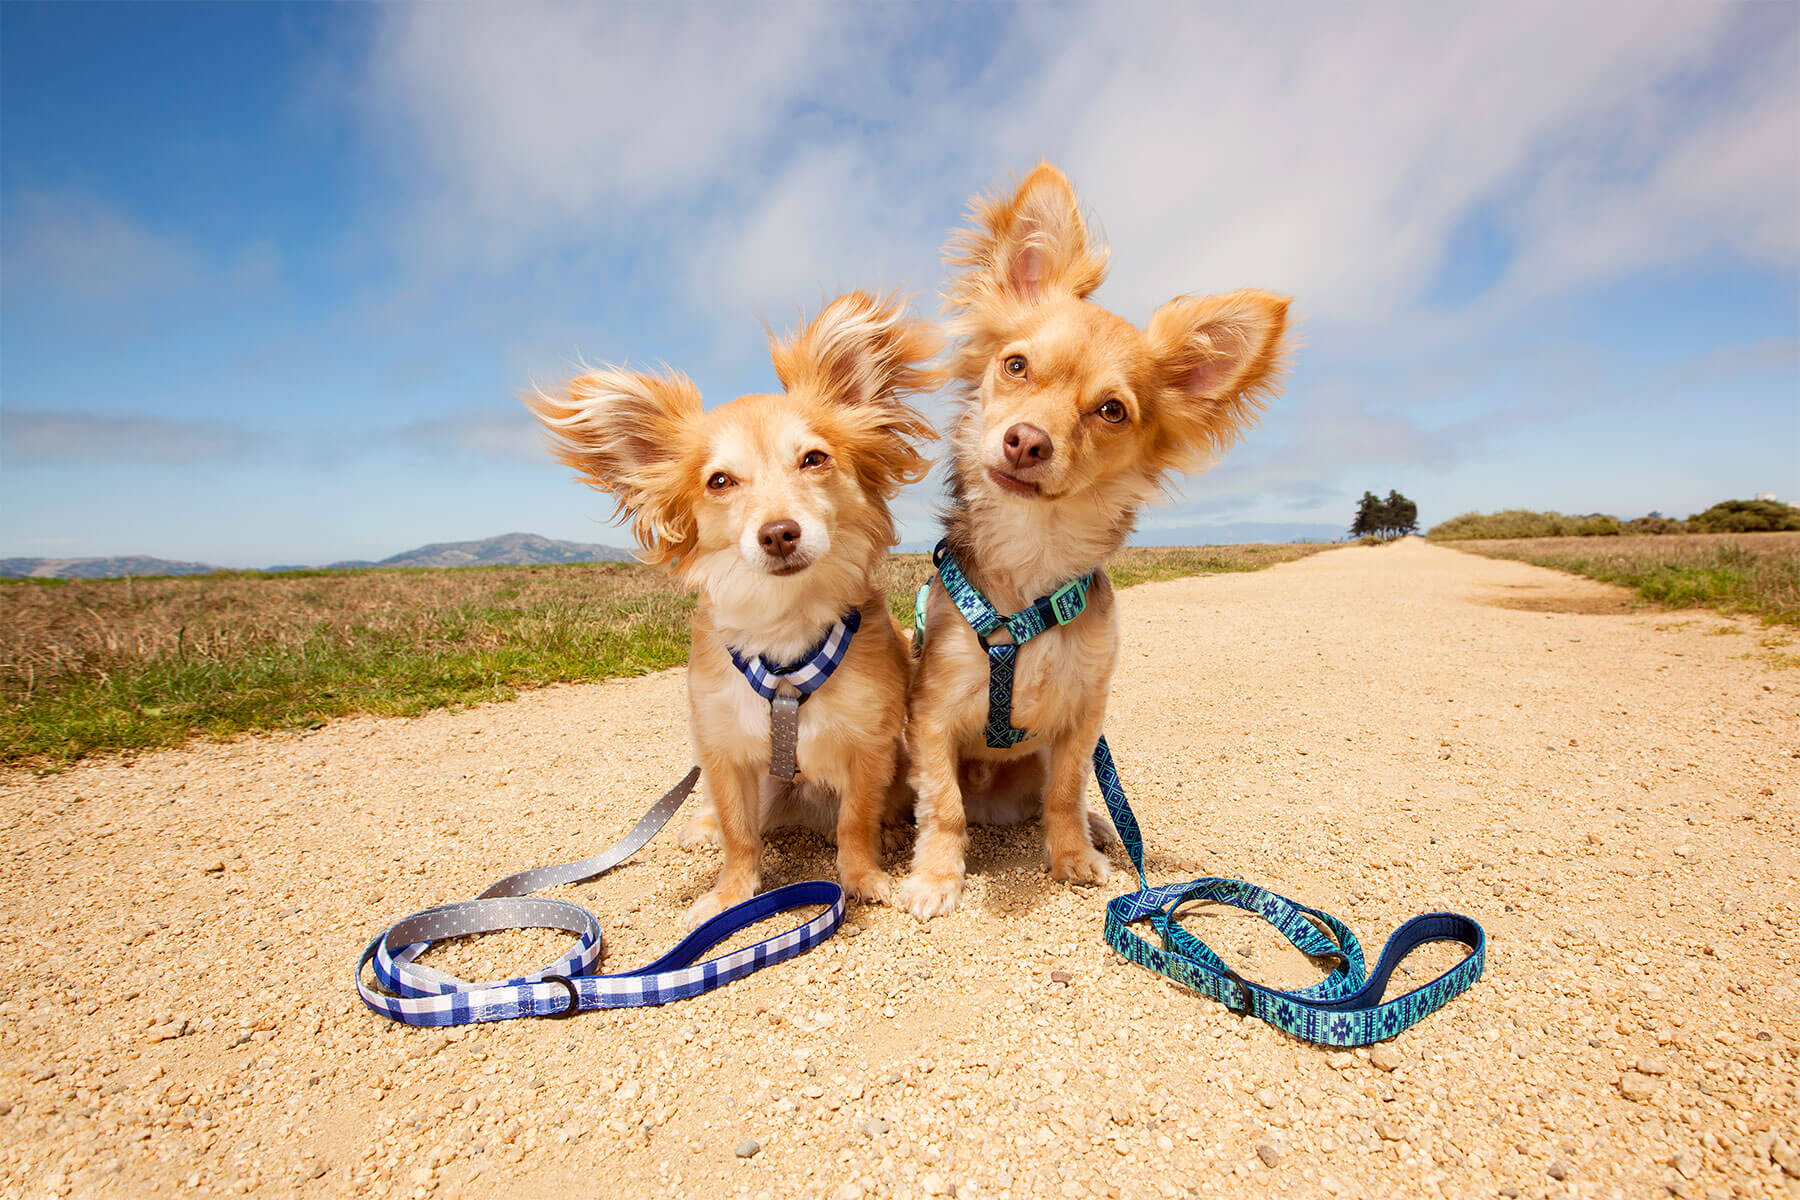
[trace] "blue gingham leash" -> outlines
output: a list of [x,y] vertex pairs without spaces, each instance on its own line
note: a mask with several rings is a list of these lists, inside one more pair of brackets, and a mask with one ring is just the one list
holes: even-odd
[[[829,679],[844,659],[861,622],[860,609],[852,608],[828,630],[820,642],[794,663],[771,667],[760,655],[746,656],[733,647],[727,647],[732,662],[755,693],[770,704],[771,747],[769,775],[790,782],[799,774],[797,755],[799,706]],[[784,694],[779,690],[782,683],[792,686],[799,694]]]
[[[1145,876],[1142,834],[1103,735],[1093,751],[1093,769],[1111,818],[1137,873],[1140,888],[1108,902],[1104,927],[1104,940],[1125,958],[1304,1040],[1334,1046],[1364,1045],[1397,1035],[1470,987],[1483,974],[1486,934],[1477,921],[1444,911],[1411,918],[1393,933],[1370,974],[1356,935],[1339,919],[1244,881],[1214,877],[1152,887]],[[1179,907],[1189,902],[1223,902],[1263,917],[1305,955],[1336,960],[1333,972],[1316,984],[1292,991],[1248,982],[1175,918]],[[1048,627],[1042,614],[1054,597],[1076,595],[1078,606],[1065,618],[1054,612],[1058,624],[1066,624],[1082,611],[1091,574],[1038,602],[1024,613],[1004,618],[966,578],[944,542],[933,554],[948,595],[981,637],[1025,616],[1026,639]],[[1391,1000],[1382,1000],[1389,980],[1402,961],[1418,947],[1439,940],[1468,945],[1470,953],[1433,981]],[[1012,667],[1009,659],[1003,676],[990,646],[989,746],[1002,749],[1030,735],[1010,726]],[[1163,940],[1159,949],[1132,932],[1132,923],[1147,919]],[[918,644],[923,644],[925,588],[914,605]]]
[[[974,629],[988,655],[990,666],[989,709],[984,735],[989,748],[1009,748],[1030,737],[1029,732],[1012,727],[1012,692],[1019,646],[1049,629],[1070,623],[1085,610],[1086,596],[1094,578],[1092,572],[1059,587],[1020,612],[1005,616],[967,579],[945,539],[937,544],[932,556],[942,583],[954,604]],[[923,646],[925,625],[924,614],[929,582],[920,591],[915,603],[916,644]],[[1011,642],[995,643],[987,640],[1002,629],[1010,635]]]
[[[591,974],[602,958],[602,933],[595,914],[578,904],[528,893],[591,880],[625,861],[659,832],[694,789],[700,773],[697,766],[649,809],[619,842],[589,859],[515,873],[492,884],[476,898],[426,909],[395,923],[368,944],[355,966],[354,980],[359,996],[371,1010],[409,1026],[449,1026],[533,1016],[566,1017],[584,1009],[658,1005],[696,996],[810,949],[832,935],[843,920],[846,899],[838,883],[811,880],[779,888],[721,912],[692,931],[663,956],[645,966],[612,975]],[[511,979],[471,983],[415,961],[435,942],[446,938],[515,928],[554,928],[577,935],[570,949],[548,967]],[[710,959],[702,956],[741,931],[779,913],[814,905],[825,906],[819,914],[773,937]],[[375,987],[364,982],[364,969],[372,966]]]

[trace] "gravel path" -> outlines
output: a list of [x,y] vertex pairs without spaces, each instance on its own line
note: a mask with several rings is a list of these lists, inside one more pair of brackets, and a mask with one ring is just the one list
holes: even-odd
[[[963,907],[926,927],[891,909],[853,909],[843,933],[812,953],[703,998],[666,1007],[440,1033],[394,1026],[364,1011],[349,988],[348,964],[379,923],[433,902],[472,895],[499,873],[594,852],[687,766],[682,673],[533,693],[511,703],[411,719],[347,719],[306,735],[275,735],[81,764],[60,775],[0,774],[5,850],[0,923],[0,1195],[933,1196],[1793,1196],[1800,1193],[1800,881],[1800,671],[1771,665],[1760,627],[1711,615],[1638,612],[1613,588],[1414,543],[1327,553],[1262,572],[1151,584],[1122,593],[1126,638],[1108,732],[1150,843],[1153,879],[1238,874],[1339,914],[1375,949],[1404,917],[1441,906],[1475,915],[1492,938],[1487,978],[1435,1017],[1372,1052],[1327,1053],[1230,1014],[1117,959],[1098,939],[1106,896],[1049,883],[1027,831],[977,829]],[[716,865],[664,835],[627,867],[566,894],[598,908],[614,970],[660,951]],[[1220,915],[1193,922],[1250,975],[1296,983],[1316,973],[1259,924]],[[439,959],[470,971],[536,966],[561,935],[505,934]],[[831,851],[809,835],[781,834],[767,855],[767,884],[828,874]],[[1441,946],[1414,981],[1456,957]]]

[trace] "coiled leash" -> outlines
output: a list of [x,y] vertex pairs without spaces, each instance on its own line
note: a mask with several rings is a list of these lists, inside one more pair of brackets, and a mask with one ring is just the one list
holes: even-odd
[[[1212,877],[1156,886],[1147,883],[1141,829],[1126,797],[1104,735],[1093,752],[1094,774],[1117,832],[1136,870],[1140,889],[1111,899],[1107,906],[1103,938],[1123,957],[1217,1000],[1239,1014],[1254,1016],[1303,1040],[1334,1046],[1360,1046],[1395,1036],[1470,987],[1483,973],[1486,945],[1485,930],[1469,917],[1447,912],[1425,914],[1404,922],[1384,947],[1372,974],[1366,968],[1362,947],[1348,926],[1334,917],[1244,881]],[[1175,918],[1180,905],[1193,901],[1224,903],[1261,916],[1306,956],[1336,960],[1332,972],[1314,985],[1293,991],[1248,982]],[[1065,586],[1014,617],[1001,617],[962,572],[945,542],[933,554],[948,595],[986,644],[987,633],[1052,609],[1057,624],[1066,624],[1081,612],[1092,575]],[[1433,981],[1391,1000],[1382,999],[1393,972],[1418,946],[1437,941],[1455,941],[1470,948],[1467,955]],[[1003,676],[990,645],[989,747],[1005,748],[1030,735],[1011,727],[1012,660],[1009,655]],[[1146,918],[1163,941],[1160,948],[1138,936],[1130,925]],[[919,645],[923,642],[926,585],[914,606]],[[1049,627],[1039,616],[1035,630],[1027,620],[1021,642]],[[1070,594],[1078,597],[1072,614],[1055,601]]]
[[[699,995],[805,951],[831,936],[843,920],[846,899],[838,883],[820,880],[790,884],[726,909],[697,927],[660,958],[635,970],[609,975],[591,974],[602,958],[602,932],[593,912],[570,901],[529,895],[543,889],[590,881],[626,861],[665,826],[695,788],[701,770],[695,766],[611,848],[584,860],[517,873],[495,882],[474,899],[429,908],[395,923],[369,943],[357,962],[353,982],[369,1009],[410,1026],[450,1026],[534,1016],[563,1018],[585,1009],[658,1005]],[[529,974],[506,980],[470,983],[416,961],[434,942],[447,938],[517,928],[555,928],[577,935],[574,944],[557,961]],[[771,702],[771,773],[790,780],[796,775],[797,699],[778,694],[778,683],[789,682],[805,697],[822,685],[842,661],[861,618],[852,609],[799,664],[770,669],[759,657],[730,656],[753,689]],[[825,905],[823,912],[773,937],[709,960],[701,957],[742,930],[781,913],[813,905]],[[364,968],[372,966],[376,987],[364,982]]]

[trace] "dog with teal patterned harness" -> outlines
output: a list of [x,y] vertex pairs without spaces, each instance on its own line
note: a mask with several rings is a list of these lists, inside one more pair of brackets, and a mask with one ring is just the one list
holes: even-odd
[[[959,384],[951,429],[950,494],[940,572],[917,607],[922,640],[908,707],[907,749],[919,831],[900,903],[922,921],[952,912],[961,898],[969,823],[1042,820],[1046,862],[1053,879],[1075,884],[1102,884],[1112,868],[1097,843],[1109,832],[1106,819],[1086,808],[1086,783],[1118,652],[1117,611],[1104,563],[1126,542],[1142,506],[1161,492],[1169,475],[1206,466],[1250,425],[1283,376],[1288,301],[1259,290],[1176,298],[1140,329],[1089,300],[1106,275],[1106,253],[1090,236],[1069,181],[1044,163],[1007,194],[976,199],[971,227],[951,243],[951,261],[963,268],[948,287],[949,373]],[[959,606],[959,581],[987,607],[968,620]],[[1007,687],[1009,716],[1001,720],[990,679]]]

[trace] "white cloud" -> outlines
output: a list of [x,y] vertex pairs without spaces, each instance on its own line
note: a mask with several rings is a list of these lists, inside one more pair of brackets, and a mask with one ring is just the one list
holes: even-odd
[[560,240],[581,241],[602,224],[623,241],[635,240],[634,229],[656,222],[655,206],[689,201],[721,174],[754,170],[769,139],[813,74],[812,63],[832,60],[827,6],[802,0],[773,5],[718,6],[691,4],[608,6],[532,0],[504,5],[423,4],[388,8],[368,63],[370,97],[416,186],[425,252],[492,266]]
[[239,458],[257,449],[258,437],[243,429],[225,424],[116,413],[63,413],[7,406],[0,409],[0,459],[15,465],[88,464],[180,465]]
[[93,196],[80,193],[25,190],[7,196],[4,247],[6,290],[9,305],[49,299],[92,303],[114,303],[140,300],[189,287],[201,276],[197,252],[183,239],[154,231],[125,212]]

